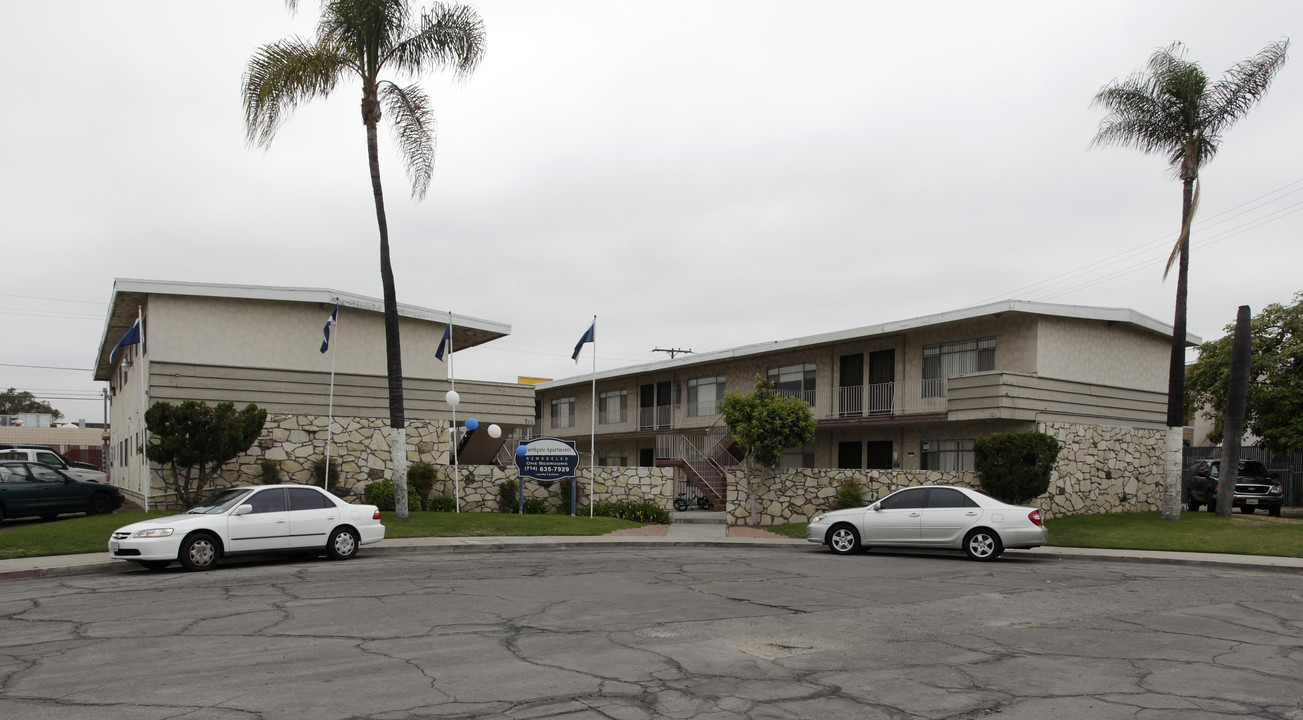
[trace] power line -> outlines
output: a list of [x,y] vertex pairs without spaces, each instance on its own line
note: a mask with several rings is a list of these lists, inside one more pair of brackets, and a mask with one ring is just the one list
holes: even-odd
[[55,370],[75,371],[80,372],[91,372],[95,369],[88,367],[80,368],[53,366],[31,365],[24,364],[4,363],[0,363],[0,366],[7,367],[13,367],[34,369]]

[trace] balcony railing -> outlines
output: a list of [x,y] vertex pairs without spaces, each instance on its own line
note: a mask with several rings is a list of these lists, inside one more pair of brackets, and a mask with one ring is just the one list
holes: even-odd
[[837,387],[837,417],[889,416],[918,413],[944,412],[947,406],[946,379],[929,379],[854,386]]

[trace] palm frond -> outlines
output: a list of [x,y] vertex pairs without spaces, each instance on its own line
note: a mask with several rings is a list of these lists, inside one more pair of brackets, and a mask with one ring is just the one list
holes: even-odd
[[1270,84],[1285,62],[1290,40],[1285,39],[1270,44],[1252,58],[1238,63],[1226,72],[1226,76],[1214,85],[1210,92],[1210,101],[1207,106],[1208,115],[1204,120],[1204,124],[1220,132],[1247,114],[1248,110],[1262,100]]
[[450,68],[460,79],[469,76],[477,67],[483,56],[485,48],[485,28],[482,20],[475,8],[464,5],[450,5],[435,2],[422,16],[419,31],[395,44],[385,59],[387,63],[406,72],[417,73],[433,68]]
[[1200,184],[1196,179],[1190,209],[1183,222],[1181,231],[1166,264],[1163,276],[1164,281],[1179,258],[1182,251],[1187,245],[1190,236],[1192,221],[1198,207],[1200,192]]
[[404,0],[329,0],[324,6],[317,30],[319,39],[341,48],[351,56],[357,59],[364,77],[374,82],[392,49],[393,44],[411,33],[409,4]]
[[412,187],[412,196],[417,199],[423,198],[431,180],[434,161],[434,130],[435,120],[428,96],[416,85],[403,88],[391,82],[385,81],[380,86],[380,96],[391,121],[394,141],[403,158],[406,171]]
[[280,125],[299,104],[317,97],[327,97],[336,84],[342,71],[348,67],[348,61],[331,48],[317,44],[310,44],[296,37],[260,47],[249,62],[243,77],[243,98],[247,139],[250,144],[265,148],[270,145]]

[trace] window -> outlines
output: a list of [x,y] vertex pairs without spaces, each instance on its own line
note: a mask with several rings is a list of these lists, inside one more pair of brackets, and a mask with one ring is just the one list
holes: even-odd
[[599,424],[619,424],[627,422],[627,391],[623,390],[609,391],[600,393],[599,398],[598,412]]
[[627,466],[627,456],[622,452],[603,452],[599,454],[599,464],[603,466]]
[[920,469],[925,470],[956,471],[973,471],[973,440],[943,440],[926,442],[922,443]]
[[325,509],[337,507],[328,497],[314,489],[308,488],[288,488],[290,511],[317,509]]
[[54,483],[62,484],[66,478],[62,474],[44,465],[35,464],[27,466],[29,471],[36,481]]
[[783,451],[778,467],[783,468],[814,468],[814,454],[812,448],[807,447],[805,448],[790,448]]
[[881,510],[896,510],[922,508],[925,503],[927,488],[910,488],[893,494],[881,501],[880,506]]
[[961,492],[952,488],[930,488],[927,501],[927,508],[949,508],[978,507],[977,503]]
[[565,428],[574,427],[575,423],[575,399],[571,397],[569,398],[556,399],[551,401],[551,428]]
[[995,370],[995,337],[984,338],[924,346],[923,354],[923,397],[940,397],[945,395],[945,380],[951,376],[974,372]]
[[719,403],[723,400],[725,389],[725,376],[711,376],[692,379],[688,380],[688,417],[711,417],[719,414]]
[[252,513],[261,513],[280,512],[285,510],[285,493],[283,489],[274,489],[260,492],[253,495],[248,502],[253,506]]
[[776,395],[787,397],[795,397],[803,400],[813,406],[815,402],[815,383],[816,371],[814,363],[803,363],[768,369],[767,379],[775,384]]

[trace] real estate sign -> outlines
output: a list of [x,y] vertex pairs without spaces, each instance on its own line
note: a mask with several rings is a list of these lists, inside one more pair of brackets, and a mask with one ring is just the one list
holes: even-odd
[[575,442],[552,437],[539,437],[517,446],[516,463],[520,476],[531,478],[543,484],[554,482],[560,479],[574,477],[579,463],[579,455]]

